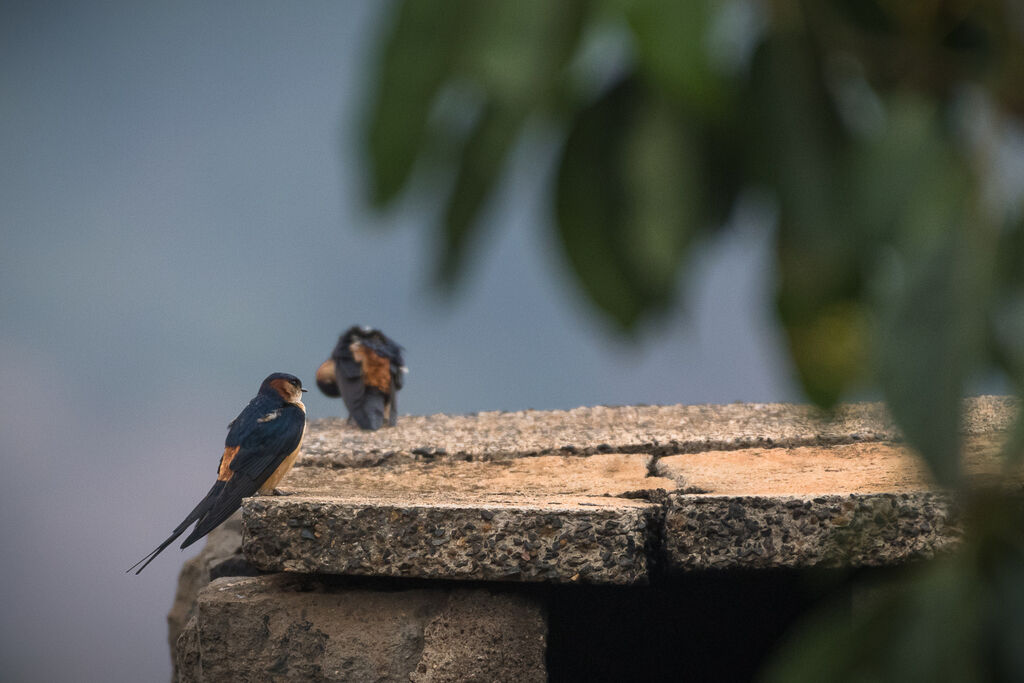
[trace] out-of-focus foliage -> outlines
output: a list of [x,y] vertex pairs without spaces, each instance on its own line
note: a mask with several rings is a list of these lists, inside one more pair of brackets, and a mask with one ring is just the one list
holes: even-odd
[[836,605],[816,616],[790,636],[793,646],[785,649],[764,674],[767,681],[892,681],[931,683],[937,681],[1019,681],[1024,670],[1024,540],[1024,516],[1020,507],[1004,506],[999,492],[989,492],[987,497],[978,495],[967,507],[976,532],[956,555],[942,557],[885,583],[862,585],[856,589],[850,605]]
[[[1015,0],[900,2],[892,0],[833,0],[814,4],[783,0],[576,0],[544,1],[408,0],[397,4],[382,49],[368,129],[372,197],[381,206],[398,197],[416,177],[445,177],[446,208],[439,220],[439,278],[454,284],[481,223],[480,217],[526,127],[533,121],[564,133],[557,171],[550,178],[553,226],[579,287],[597,308],[624,331],[670,309],[690,247],[725,223],[741,196],[770,196],[775,212],[777,314],[806,395],[825,408],[856,389],[879,388],[910,443],[924,456],[938,484],[967,491],[960,460],[960,400],[971,378],[1001,376],[1020,394],[1024,389],[1024,59],[1024,8]],[[965,609],[984,611],[953,626],[943,653],[977,645],[1011,581],[995,580],[967,556],[929,568],[886,624],[908,638],[939,639],[940,634],[912,625]],[[988,555],[1002,532],[996,524],[976,524],[974,556]],[[1007,449],[1008,462],[1021,460],[1024,426]],[[1024,583],[1018,555],[998,565]],[[851,670],[876,671],[860,656],[848,659]],[[924,598],[939,585],[949,594],[945,603]],[[894,659],[877,671],[902,671]]]

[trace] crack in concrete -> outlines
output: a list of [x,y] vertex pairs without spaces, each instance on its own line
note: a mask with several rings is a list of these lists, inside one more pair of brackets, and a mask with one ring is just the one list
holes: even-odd
[[652,474],[658,460],[669,455],[696,454],[714,451],[736,451],[754,448],[769,449],[787,449],[803,447],[828,447],[864,443],[882,443],[903,444],[904,440],[889,434],[874,434],[869,435],[795,437],[778,439],[761,437],[731,440],[691,440],[666,443],[629,443],[615,446],[604,444],[597,446],[580,448],[566,446],[533,450],[513,451],[499,450],[483,455],[466,452],[459,452],[425,456],[414,452],[419,449],[390,451],[383,453],[374,453],[375,459],[362,459],[350,461],[339,461],[321,457],[301,457],[296,463],[295,467],[316,467],[328,469],[369,468],[384,466],[395,460],[426,463],[462,461],[469,462],[496,462],[525,458],[557,455],[569,457],[588,457],[599,454],[618,453],[651,455],[652,459],[647,468]]

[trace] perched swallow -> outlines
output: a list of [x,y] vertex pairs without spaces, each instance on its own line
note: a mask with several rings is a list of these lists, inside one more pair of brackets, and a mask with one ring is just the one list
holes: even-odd
[[379,331],[371,328],[354,326],[342,334],[329,359],[320,366],[316,374],[316,381],[322,392],[329,397],[342,397],[352,420],[363,430],[376,430],[386,422],[393,427],[396,423],[397,415],[396,393],[403,387],[403,374],[407,371],[402,356],[402,347]]
[[180,547],[185,548],[206,535],[239,509],[242,499],[258,492],[265,495],[276,493],[275,487],[290,469],[298,456],[305,428],[305,407],[301,400],[303,390],[300,379],[287,373],[273,373],[263,381],[256,396],[229,425],[224,452],[219,463],[216,481],[207,494],[163,543],[126,571],[130,572],[138,566],[137,575],[195,521],[196,526]]

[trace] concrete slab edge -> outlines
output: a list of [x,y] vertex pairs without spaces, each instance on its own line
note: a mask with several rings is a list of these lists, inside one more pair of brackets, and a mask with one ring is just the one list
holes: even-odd
[[341,504],[313,499],[278,500],[271,506],[257,499],[247,499],[243,505],[244,534],[242,551],[254,565],[265,571],[279,571],[420,578],[563,583],[634,584],[648,581],[650,551],[656,544],[662,508],[655,504],[627,499],[595,498],[593,503],[562,507],[480,504],[407,506],[375,502]]

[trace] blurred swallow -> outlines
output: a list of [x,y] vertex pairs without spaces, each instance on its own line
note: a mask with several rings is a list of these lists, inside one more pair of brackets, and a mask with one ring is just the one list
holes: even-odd
[[367,430],[376,430],[386,422],[393,427],[396,423],[397,415],[396,393],[403,387],[403,374],[407,371],[402,356],[402,347],[379,331],[371,328],[354,326],[342,334],[329,359],[320,366],[316,374],[316,381],[322,392],[329,397],[342,397],[352,420],[361,428]]
[[126,571],[130,572],[138,566],[137,575],[195,521],[196,526],[180,547],[185,548],[206,535],[239,509],[242,499],[256,493],[265,494],[277,493],[275,488],[292,466],[298,456],[305,428],[305,408],[300,396],[304,390],[298,377],[284,373],[273,373],[263,381],[256,396],[229,425],[224,452],[219,463],[216,481],[207,494],[163,543]]

